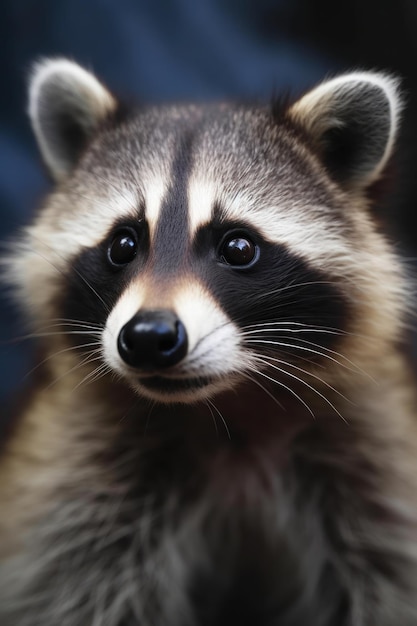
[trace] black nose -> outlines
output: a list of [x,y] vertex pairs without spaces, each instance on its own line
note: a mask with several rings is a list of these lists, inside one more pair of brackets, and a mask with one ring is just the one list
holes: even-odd
[[180,362],[187,355],[188,341],[186,331],[182,322],[173,312],[166,310],[148,310],[137,313],[121,330],[118,339],[118,350],[121,357],[128,365],[137,368],[147,370],[172,366]]

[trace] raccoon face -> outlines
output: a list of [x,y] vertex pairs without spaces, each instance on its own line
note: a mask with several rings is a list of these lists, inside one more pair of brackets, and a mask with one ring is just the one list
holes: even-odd
[[115,98],[90,74],[72,62],[57,60],[44,62],[35,69],[30,92],[30,115],[43,157],[58,184],[10,264],[21,294],[37,324],[69,324],[80,350],[87,348],[86,363],[93,352],[103,370],[117,375],[140,394],[159,402],[192,402],[212,396],[249,379],[261,387],[293,391],[299,384],[320,394],[318,382],[330,386],[335,378],[366,365],[367,354],[374,361],[398,335],[401,312],[401,271],[387,244],[374,227],[366,201],[367,188],[380,176],[393,150],[399,106],[395,81],[379,74],[355,73],[326,82],[289,107],[255,107],[224,105],[150,107],[123,114]]

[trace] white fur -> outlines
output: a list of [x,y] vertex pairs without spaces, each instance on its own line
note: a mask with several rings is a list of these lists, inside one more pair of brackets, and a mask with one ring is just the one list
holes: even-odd
[[214,181],[206,180],[198,176],[191,177],[188,188],[188,200],[190,209],[189,214],[189,228],[191,237],[193,237],[199,227],[209,223],[211,219],[214,203],[218,196],[218,186]]
[[145,205],[146,217],[148,224],[151,242],[153,240],[156,230],[161,208],[162,203],[166,193],[167,193],[167,185],[161,175],[160,177],[150,178],[152,177],[147,178],[144,192],[145,196]]
[[244,351],[240,349],[240,340],[239,331],[223,312],[208,291],[195,280],[189,279],[173,286],[172,291],[164,291],[156,297],[138,281],[130,284],[113,309],[108,319],[102,336],[103,354],[105,360],[112,370],[124,378],[141,394],[149,397],[154,400],[167,401],[168,393],[161,397],[158,392],[149,390],[140,384],[140,377],[134,369],[128,367],[121,359],[117,349],[117,338],[122,328],[141,308],[145,309],[155,307],[172,309],[182,321],[186,328],[188,340],[188,354],[178,365],[163,372],[164,376],[171,378],[187,378],[210,377],[216,378],[214,384],[198,390],[176,392],[169,395],[169,401],[188,402],[203,398],[230,386],[231,380],[237,372],[245,369],[246,358]]
[[242,367],[242,356],[240,352],[240,342],[238,329],[225,314],[208,290],[195,280],[188,279],[174,294],[173,301],[176,312],[185,325],[189,341],[189,352],[187,357],[180,367],[184,374],[190,374],[208,376],[224,376],[232,373]]
[[129,285],[117,302],[107,320],[102,337],[103,355],[105,360],[115,372],[122,376],[132,374],[128,367],[121,359],[117,349],[117,339],[121,329],[139,310],[144,304],[146,296],[145,289],[141,287],[138,280]]

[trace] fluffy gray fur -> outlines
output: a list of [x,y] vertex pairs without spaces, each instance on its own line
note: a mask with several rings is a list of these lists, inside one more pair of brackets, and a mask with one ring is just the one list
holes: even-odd
[[[367,196],[368,186],[381,175],[392,153],[401,106],[396,81],[380,74],[355,73],[324,83],[288,108],[228,106],[148,108],[126,115],[96,78],[69,61],[55,60],[38,65],[32,80],[29,111],[41,151],[58,185],[8,261],[8,275],[37,332],[45,333],[46,383],[40,384],[5,444],[0,463],[0,621],[3,626],[341,626],[414,626],[417,622],[417,441],[414,388],[400,345],[405,327],[407,283],[399,259],[371,217]],[[191,245],[213,216],[203,205],[214,187],[212,202],[223,222],[241,220],[263,234],[266,253],[275,247],[283,252],[276,283],[298,263],[304,272],[323,278],[314,282],[317,293],[325,284],[346,310],[331,346],[319,342],[330,329],[313,326],[318,340],[306,341],[291,314],[300,299],[307,313],[315,294],[302,298],[296,289],[287,317],[273,319],[282,329],[274,356],[256,342],[264,328],[241,324],[229,314],[238,298],[225,284],[225,294],[217,293],[206,272],[187,266]],[[179,366],[187,373],[218,368],[213,386],[164,401],[136,382],[138,377],[120,363],[112,340],[135,309],[139,296],[178,311],[193,330],[191,353]],[[90,282],[115,223],[127,218],[149,223],[151,245],[159,240],[161,252],[174,250],[178,271],[172,276],[168,261],[152,259],[110,293],[113,277],[99,293]],[[67,296],[78,280],[100,322],[63,319],[66,306],[79,306],[78,292]],[[271,292],[292,290],[292,282],[247,299],[253,310]],[[183,258],[175,246],[188,227],[191,234]],[[91,350],[86,355],[70,342],[78,334]],[[336,148],[341,169],[330,168],[327,158]],[[281,349],[295,346],[302,354],[295,357]],[[191,198],[200,184],[203,191],[194,206]],[[340,161],[347,136],[351,152]],[[181,207],[186,218],[174,229]],[[219,328],[226,330],[216,345],[214,339]],[[73,144],[67,130],[78,129]],[[84,274],[77,268],[80,261],[87,263]]]

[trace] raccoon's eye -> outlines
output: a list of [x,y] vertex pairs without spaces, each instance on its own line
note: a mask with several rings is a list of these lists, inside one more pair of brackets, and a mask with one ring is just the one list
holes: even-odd
[[136,257],[138,245],[138,240],[136,232],[130,228],[123,228],[116,233],[110,243],[108,250],[108,259],[113,266],[122,266],[131,262]]
[[242,267],[250,265],[258,258],[258,247],[252,240],[245,235],[234,233],[229,233],[223,240],[220,247],[220,257],[223,262],[236,267]]

